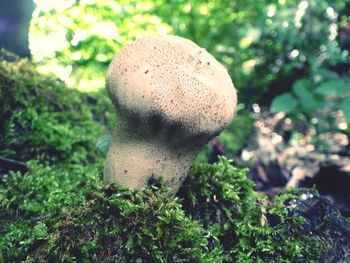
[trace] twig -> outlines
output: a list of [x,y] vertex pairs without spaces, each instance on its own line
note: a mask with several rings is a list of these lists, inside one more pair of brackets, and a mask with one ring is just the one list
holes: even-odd
[[50,213],[48,214],[39,216],[32,219],[32,221],[36,222],[39,221],[40,221],[47,218],[52,216],[52,213]]
[[19,166],[23,168],[28,169],[27,165],[26,164],[26,163],[12,159],[6,158],[2,156],[0,156],[0,161],[3,162],[4,162],[9,165],[15,166]]

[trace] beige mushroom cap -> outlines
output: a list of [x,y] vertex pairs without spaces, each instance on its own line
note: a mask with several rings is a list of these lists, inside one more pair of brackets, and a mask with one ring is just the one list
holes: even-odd
[[169,36],[159,35],[150,36],[134,42],[123,48],[110,65],[107,82],[109,91],[117,106],[133,112],[143,117],[158,115],[167,123],[180,123],[187,128],[189,135],[201,133],[214,134],[222,130],[231,120],[235,111],[237,98],[235,89],[227,71],[211,54],[191,41],[177,36]]
[[117,111],[117,122],[116,129],[108,155],[105,170],[104,182],[111,183],[116,182],[132,188],[144,187],[151,176],[163,176],[166,182],[176,191],[186,174],[201,146],[224,129],[231,121],[236,109],[237,97],[235,88],[227,71],[214,57],[191,41],[177,36],[171,36],[158,35],[144,38],[131,43],[122,49],[112,62],[109,68],[107,78],[107,88]]

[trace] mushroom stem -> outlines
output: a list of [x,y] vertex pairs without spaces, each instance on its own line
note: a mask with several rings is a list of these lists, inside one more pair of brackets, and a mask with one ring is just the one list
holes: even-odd
[[132,188],[140,188],[146,185],[151,178],[156,178],[162,176],[165,182],[169,183],[173,192],[176,192],[185,178],[188,171],[193,163],[201,145],[188,142],[188,145],[183,145],[174,137],[159,130],[157,135],[150,132],[149,134],[140,132],[140,125],[142,131],[152,131],[156,127],[145,127],[156,125],[153,123],[141,121],[134,126],[136,123],[127,121],[122,117],[117,119],[116,128],[114,132],[111,146],[109,150],[106,162],[104,176],[104,180],[106,184],[117,183]]

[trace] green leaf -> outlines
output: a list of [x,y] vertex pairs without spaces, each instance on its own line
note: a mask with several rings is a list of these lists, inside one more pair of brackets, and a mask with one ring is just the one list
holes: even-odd
[[283,112],[288,113],[295,109],[298,104],[298,102],[294,96],[290,93],[288,92],[283,94],[282,94],[274,98],[270,107],[270,111],[273,112]]
[[307,89],[306,84],[307,86],[307,80],[303,79],[300,79],[294,83],[293,88],[292,88],[294,93],[301,99],[305,97],[310,98],[308,97],[312,96],[311,92]]
[[307,88],[307,80],[303,79],[296,81],[293,87],[293,91],[295,94],[299,99],[302,107],[304,111],[309,114],[322,107],[322,103],[318,100],[315,97]]
[[342,102],[342,103],[340,107],[341,111],[342,110],[347,122],[349,128],[350,126],[350,97],[346,99]]
[[318,67],[317,72],[323,79],[336,79],[340,77],[333,71],[329,70],[325,68],[319,68]]
[[107,134],[102,134],[97,140],[95,145],[97,149],[101,154],[105,156],[107,153],[109,149],[111,142],[111,135]]
[[345,82],[345,81],[339,78],[339,79],[330,80],[323,83],[317,88],[316,88],[315,92],[323,96],[335,97],[343,95],[350,92],[350,88]]

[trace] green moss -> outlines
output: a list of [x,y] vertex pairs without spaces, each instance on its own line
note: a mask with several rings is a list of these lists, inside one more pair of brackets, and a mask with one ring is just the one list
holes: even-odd
[[[58,165],[52,166],[40,164],[34,160],[28,163],[29,171],[23,175],[19,172],[12,172],[4,176],[0,181],[0,222],[6,218],[10,221],[13,220],[30,219],[53,212],[63,207],[72,208],[76,204],[81,203],[88,190],[95,185],[102,184],[101,172],[96,172],[102,170],[102,163],[95,165],[85,165],[84,167],[80,165]],[[4,225],[0,224],[0,230]]]
[[[91,180],[82,185],[65,186],[65,191],[50,189],[51,194],[60,191],[55,198],[50,195],[42,196],[42,189],[32,192],[32,197],[27,197],[28,189],[17,189],[16,199],[11,198],[8,193],[4,199],[10,210],[12,204],[20,204],[20,209],[13,211],[22,211],[23,215],[17,224],[9,220],[6,224],[5,234],[0,239],[0,250],[3,262],[26,260],[33,262],[44,260],[51,262],[72,262],[76,261],[91,262],[109,261],[128,262],[132,259],[141,258],[147,262],[180,262],[184,260],[191,262],[198,262],[206,250],[207,241],[203,230],[198,222],[186,216],[182,209],[178,199],[169,199],[167,189],[162,186],[150,186],[143,191],[132,191],[119,187],[103,188],[94,176],[90,175]],[[49,213],[43,221],[36,216],[41,213]],[[21,182],[17,181],[20,186],[28,183],[24,176]],[[38,201],[34,205],[27,206],[28,201]],[[56,176],[51,179],[57,179],[61,172],[57,169]],[[46,179],[46,175],[42,173],[36,175]],[[79,188],[73,191],[74,186]]]
[[76,162],[82,162],[93,159],[95,155],[94,143],[101,126],[94,122],[85,96],[74,90],[68,90],[64,83],[52,76],[43,75],[38,73],[33,65],[26,60],[11,59],[15,61],[0,60],[0,135],[0,156],[21,161],[25,161],[38,158],[57,162],[69,159]]
[[[223,247],[225,261],[234,262],[302,262],[303,258],[308,258],[309,262],[318,259],[326,244],[319,239],[308,236],[301,228],[304,219],[297,215],[289,215],[285,207],[285,201],[298,197],[290,192],[282,193],[273,204],[269,204],[266,200],[253,191],[253,184],[246,176],[248,170],[233,168],[227,159],[221,157],[219,162],[213,165],[203,164],[198,165],[186,181],[178,194],[183,200],[183,206],[186,212],[201,223],[209,234],[212,241],[211,247]],[[265,218],[267,213],[270,218],[278,217],[278,223],[273,224]]]
[[[235,168],[225,158],[221,158],[217,164],[197,164],[175,198],[169,198],[168,189],[158,182],[149,186],[144,190],[129,190],[118,186],[104,187],[101,182],[102,165],[98,170],[77,168],[66,170],[58,166],[53,167],[41,166],[33,162],[28,173],[24,175],[12,174],[4,180],[5,184],[1,188],[1,212],[3,216],[0,243],[0,253],[4,262],[26,260],[30,262],[48,261],[53,262],[97,262],[106,261],[129,262],[138,258],[145,262],[302,262],[307,257],[308,262],[317,261],[323,252],[330,248],[326,243],[332,241],[328,235],[320,237],[321,232],[313,236],[308,235],[303,227],[306,219],[296,213],[291,215],[285,205],[299,197],[296,193],[287,192],[278,197],[272,205],[252,190],[252,183],[246,176],[247,171]],[[69,176],[75,169],[76,173],[74,178]]]
[[197,164],[182,186],[177,195],[182,198],[185,211],[194,218],[200,221],[207,230],[211,233],[221,242],[222,246],[228,248],[230,242],[234,242],[234,238],[228,238],[229,236],[233,237],[239,222],[247,220],[251,221],[251,218],[259,217],[260,213],[258,205],[260,201],[256,192],[253,191],[253,182],[247,178],[247,169],[240,169],[232,167],[226,158],[220,158],[219,162],[211,165],[207,164]]

